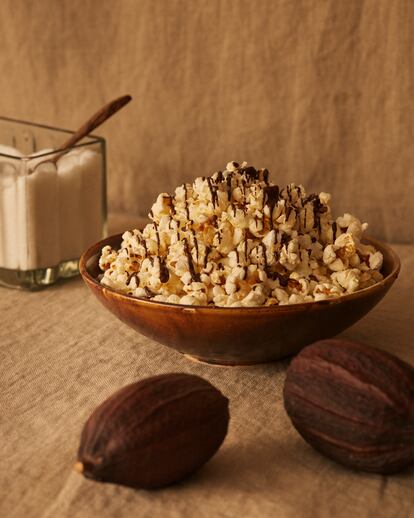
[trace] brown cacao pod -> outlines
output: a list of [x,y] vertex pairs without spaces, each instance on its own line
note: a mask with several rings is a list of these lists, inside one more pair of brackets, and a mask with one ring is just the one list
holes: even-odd
[[197,376],[179,373],[155,376],[122,388],[96,408],[85,424],[78,453],[78,461],[75,468],[89,478],[104,482],[110,482],[138,488],[157,488],[173,483],[185,477],[203,465],[218,450],[226,435],[229,421],[228,400],[214,387],[207,381]]
[[317,450],[339,463],[360,470],[385,474],[399,471],[414,461],[414,368],[394,356],[369,346],[340,339],[331,339],[317,342],[305,348],[290,364],[284,387],[284,402],[285,408],[294,426],[306,441]]

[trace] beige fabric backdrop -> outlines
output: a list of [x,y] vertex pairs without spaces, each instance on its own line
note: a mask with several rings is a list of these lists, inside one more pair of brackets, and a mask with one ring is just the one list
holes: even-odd
[[156,193],[173,189],[176,184],[221,168],[231,159],[269,167],[275,182],[300,181],[310,190],[326,190],[334,193],[338,211],[350,210],[371,223],[371,234],[390,241],[411,242],[414,236],[412,195],[414,184],[414,115],[412,98],[414,89],[414,3],[410,0],[297,0],[287,1],[187,0],[0,0],[0,114],[73,128],[104,102],[125,92],[134,95],[134,103],[100,131],[109,141],[109,195],[110,209],[145,215]]

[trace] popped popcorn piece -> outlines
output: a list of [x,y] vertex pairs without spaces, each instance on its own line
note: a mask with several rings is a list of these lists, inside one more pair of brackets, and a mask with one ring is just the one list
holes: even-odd
[[315,301],[321,300],[325,300],[329,298],[339,297],[342,293],[341,289],[337,286],[333,285],[329,283],[321,283],[316,285],[313,292],[313,296]]
[[356,247],[353,235],[349,233],[342,234],[335,240],[334,247],[336,255],[342,259],[351,258],[356,252]]
[[378,270],[382,267],[383,261],[383,257],[381,253],[382,252],[377,251],[369,256],[369,267],[373,270]]
[[350,269],[334,273],[332,276],[333,281],[341,288],[343,288],[346,292],[351,293],[357,290],[359,286],[359,278],[361,273],[360,270],[353,268],[355,269]]
[[328,265],[334,262],[337,258],[334,247],[332,244],[326,246],[323,252],[323,262],[327,265]]

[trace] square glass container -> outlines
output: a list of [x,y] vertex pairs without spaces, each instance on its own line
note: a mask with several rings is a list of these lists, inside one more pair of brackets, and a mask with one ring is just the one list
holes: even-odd
[[78,259],[85,249],[106,235],[106,156],[105,139],[90,135],[74,146],[56,161],[51,161],[59,148],[72,132],[67,130],[6,118],[0,116],[0,285],[19,288],[36,289],[52,284],[61,278],[67,278],[78,274]]

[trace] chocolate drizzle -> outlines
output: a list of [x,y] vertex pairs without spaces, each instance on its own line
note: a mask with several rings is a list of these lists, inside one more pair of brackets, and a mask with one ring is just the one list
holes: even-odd
[[133,273],[128,275],[128,278],[126,284],[129,285],[134,277],[136,281],[136,287],[139,287],[140,281],[139,277],[138,272],[133,272]]
[[272,279],[274,282],[277,279],[279,274],[275,271],[273,271],[269,268],[268,268],[266,269],[265,270],[266,274],[268,278]]
[[287,274],[277,274],[277,277],[281,286],[283,287],[287,287],[289,280],[289,275]]
[[286,287],[288,286],[289,278],[289,274],[284,274],[276,271],[272,271],[268,266],[265,270],[268,277],[274,281],[279,279],[279,283],[281,287]]
[[241,172],[243,174],[248,178],[252,180],[258,180],[259,178],[259,173],[254,167],[250,166],[242,169]]
[[211,252],[211,248],[210,246],[206,246],[205,251],[204,262],[203,267],[206,268],[207,266],[209,253]]
[[210,177],[209,178],[208,176],[207,181],[211,196],[213,205],[215,208],[218,204],[217,186],[213,186],[212,181]]
[[196,251],[196,255],[197,261],[198,263],[199,257],[199,252],[198,243],[195,231],[192,228],[191,230],[191,234],[192,232],[194,246]]
[[270,214],[271,228],[273,228],[273,210],[279,199],[279,194],[280,194],[278,185],[274,185],[276,186],[268,186],[264,188],[264,204],[268,206]]
[[309,195],[304,199],[304,203],[308,203],[309,202],[313,203],[316,199],[319,199],[319,196],[317,194],[313,193]]
[[315,221],[314,227],[315,229],[316,227],[320,234],[321,232],[321,227],[320,214],[318,212],[314,211],[314,215]]
[[232,193],[232,176],[233,175],[229,174],[226,179],[226,183],[228,200],[229,202],[231,201]]
[[289,243],[290,239],[289,235],[287,233],[283,232],[281,235],[281,240],[280,242],[282,246]]
[[263,242],[261,242],[259,246],[262,248],[262,253],[264,260],[264,266],[266,269],[268,265],[266,252],[266,248]]
[[279,199],[279,187],[280,186],[277,185],[273,186],[268,186],[264,188],[264,192],[266,203],[271,209],[273,209]]
[[289,204],[290,205],[286,207],[285,217],[285,221],[288,222],[292,210],[292,206]]
[[336,240],[337,230],[337,223],[335,222],[332,223],[333,240],[334,241]]
[[184,246],[184,250],[187,257],[189,270],[193,282],[200,282],[200,274],[196,272],[194,266],[193,261],[190,250],[189,248],[187,239],[183,239]]
[[318,195],[316,194],[311,194],[306,198],[304,199],[304,203],[311,203],[313,208],[314,220],[314,224],[313,228],[318,229],[319,232],[321,232],[321,226],[320,215],[328,211],[327,207],[322,204]]
[[157,294],[155,293],[146,286],[144,288],[146,295],[147,298],[151,298],[155,296]]
[[170,276],[169,271],[165,263],[165,259],[159,258],[160,279],[160,282],[163,283],[167,283],[169,279]]

